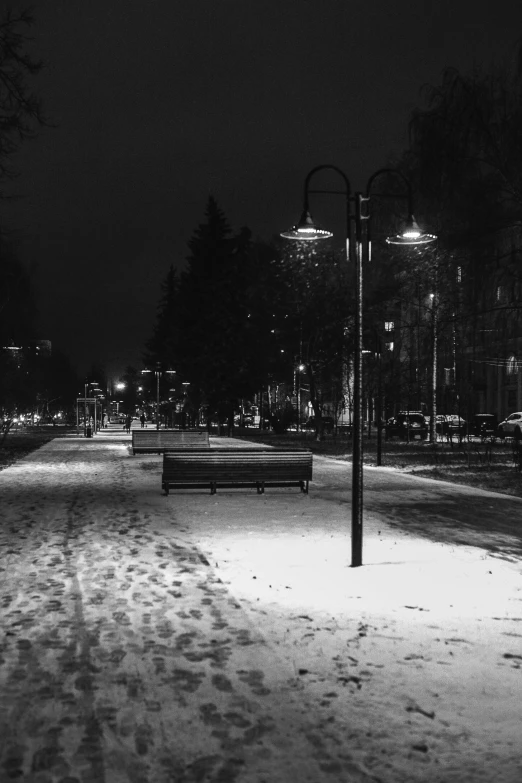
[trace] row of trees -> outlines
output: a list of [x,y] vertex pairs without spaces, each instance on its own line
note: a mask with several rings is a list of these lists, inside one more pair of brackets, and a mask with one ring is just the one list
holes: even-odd
[[522,117],[522,74],[520,54],[510,61],[464,75],[450,68],[446,71],[440,85],[426,90],[426,106],[414,113],[410,124],[411,146],[402,163],[416,184],[425,212],[436,217],[437,231],[441,238],[431,271],[431,289],[435,295],[431,308],[435,344],[439,350],[439,398],[440,403],[459,408],[466,414],[482,408],[503,416],[515,407],[522,408],[522,325],[521,320],[522,268],[522,139],[518,130]]
[[[519,132],[522,109],[522,79],[518,61],[465,75],[448,69],[440,85],[427,90],[425,105],[411,116],[411,147],[396,165],[413,183],[417,198],[416,211],[428,218],[440,240],[430,249],[390,251],[383,241],[397,205],[372,198],[374,254],[365,271],[365,377],[368,405],[379,394],[389,415],[400,407],[429,410],[431,400],[446,412],[463,411],[468,415],[493,402],[484,392],[485,376],[491,361],[501,367],[522,351],[520,321],[522,213],[522,138]],[[353,345],[353,291],[351,269],[326,241],[315,245],[254,242],[246,228],[234,235],[214,199],[209,199],[204,220],[190,240],[186,268],[180,273],[171,268],[165,280],[153,335],[147,343],[145,361],[176,369],[178,379],[190,382],[189,401],[193,411],[205,408],[209,418],[231,421],[242,400],[252,398],[275,383],[285,382],[291,400],[297,364],[304,366],[304,381],[319,428],[325,403],[350,406],[350,368]],[[292,408],[284,404],[270,415],[275,425]]]

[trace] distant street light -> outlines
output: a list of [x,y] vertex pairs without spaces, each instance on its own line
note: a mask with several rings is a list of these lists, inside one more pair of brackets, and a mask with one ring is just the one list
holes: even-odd
[[[160,428],[160,416],[159,412],[160,400],[160,377],[162,373],[161,364],[160,362],[156,362],[156,369],[153,371],[149,369],[145,369],[140,372],[145,373],[155,372],[156,378],[156,429],[159,430]],[[174,374],[177,372],[173,370],[165,370],[164,373],[169,374]]]
[[[103,407],[105,396],[102,389],[98,388],[94,388],[95,398],[95,432],[97,432],[103,428]],[[99,412],[97,416],[97,402],[99,402]]]
[[[88,408],[88,386],[97,387],[99,382],[85,381],[84,388],[84,437],[92,437],[92,428],[88,424],[87,420]],[[96,402],[95,404],[95,420],[96,418]],[[78,427],[78,421],[77,424]]]
[[[434,241],[436,236],[422,233],[413,215],[411,184],[402,172],[388,168],[379,169],[369,178],[365,194],[358,192],[352,197],[349,179],[341,169],[333,165],[323,164],[313,168],[307,175],[304,181],[303,208],[299,222],[288,231],[281,233],[282,237],[296,241],[315,241],[332,237],[333,233],[318,226],[312,218],[309,207],[309,193],[316,193],[344,195],[345,201],[346,231],[346,260],[354,263],[355,295],[356,302],[355,315],[354,387],[353,395],[354,403],[352,473],[352,567],[362,566],[362,540],[363,522],[362,509],[363,487],[362,417],[363,294],[363,253],[368,259],[372,253],[368,227],[370,216],[369,206],[365,212],[364,205],[369,205],[371,188],[376,178],[386,174],[398,177],[407,188],[408,214],[402,233],[386,239],[387,243],[407,246],[420,245]],[[332,170],[342,178],[345,190],[310,190],[310,181],[315,174],[323,170]],[[402,194],[380,193],[379,196],[405,198]],[[355,253],[351,239],[353,223],[355,227]],[[352,214],[352,203],[356,206]]]
[[[116,416],[119,416],[120,410],[119,412],[119,407],[123,402],[123,400],[116,400],[112,396],[111,403],[111,412],[115,411],[114,410],[114,403],[116,406]],[[127,385],[125,382],[120,381],[115,383],[113,388],[118,391],[121,392],[126,389]],[[109,409],[107,412],[109,413]]]

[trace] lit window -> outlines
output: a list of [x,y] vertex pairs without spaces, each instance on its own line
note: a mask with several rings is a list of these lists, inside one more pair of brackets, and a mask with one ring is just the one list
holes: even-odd
[[394,330],[394,322],[392,321],[385,321],[385,331],[389,332]]
[[393,351],[394,347],[394,342],[386,342],[385,345],[386,350],[391,351]]
[[456,272],[456,277],[457,283],[461,283],[462,281],[462,267],[458,266]]

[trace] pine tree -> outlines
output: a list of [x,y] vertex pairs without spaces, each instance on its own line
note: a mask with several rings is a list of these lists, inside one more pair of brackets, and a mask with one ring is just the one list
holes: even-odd
[[163,285],[163,294],[153,335],[147,344],[147,361],[163,361],[176,371],[178,383],[189,382],[189,399],[194,410],[205,404],[210,417],[231,422],[239,399],[253,395],[266,382],[267,372],[277,354],[273,349],[269,316],[273,311],[277,297],[272,250],[265,245],[252,241],[250,231],[245,227],[235,236],[214,198],[210,197],[207,203],[204,222],[197,227],[190,241],[186,268],[177,279],[172,269]]

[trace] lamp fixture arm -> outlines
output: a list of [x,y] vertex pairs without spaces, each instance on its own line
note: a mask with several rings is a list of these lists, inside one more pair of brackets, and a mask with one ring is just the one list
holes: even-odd
[[369,178],[366,190],[366,198],[369,198],[371,189],[374,182],[377,178],[385,174],[392,174],[400,178],[405,185],[407,189],[408,213],[410,217],[413,213],[413,189],[410,181],[400,170],[392,168],[382,168],[378,170]]
[[[318,171],[325,170],[332,170],[341,176],[345,184],[345,196],[349,199],[351,195],[351,186],[348,178],[344,172],[338,167],[332,164],[322,164],[313,168],[307,175],[304,182],[303,202],[305,209],[309,209],[309,193],[312,192],[309,187],[311,179]],[[320,192],[337,192],[335,191],[317,191]]]
[[[352,217],[351,212],[352,191],[350,182],[346,174],[338,166],[331,164],[320,164],[309,171],[304,181],[303,206],[303,214],[309,214],[309,193],[315,193],[338,194],[345,196],[346,241],[346,245],[345,252],[347,261],[350,261],[351,251],[351,240],[350,242]],[[343,180],[345,187],[344,191],[328,190],[310,190],[310,182],[313,176],[318,172],[324,170],[330,170],[336,172]]]

